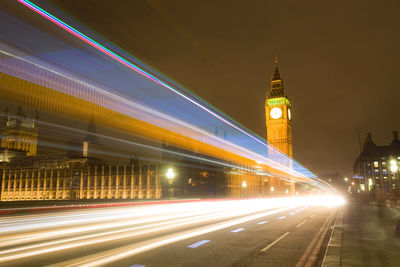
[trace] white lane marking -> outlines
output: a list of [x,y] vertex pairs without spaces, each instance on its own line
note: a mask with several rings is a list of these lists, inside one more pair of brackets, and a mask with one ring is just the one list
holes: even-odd
[[291,212],[290,215],[294,215],[295,213],[296,212]]
[[308,220],[309,219],[306,219],[303,221],[294,228],[298,228]]
[[285,219],[286,217],[287,216],[282,216],[277,219]]
[[296,210],[296,213],[300,212],[300,210]]
[[310,216],[310,218],[314,217],[316,214],[314,212],[314,214]]
[[245,230],[245,228],[238,228],[231,231],[232,232],[234,233],[239,232]]
[[260,222],[256,223],[258,224],[264,224],[268,222],[269,221],[262,221]]
[[188,246],[186,247],[192,248],[196,248],[200,246],[209,242],[211,241],[209,240],[203,240],[199,241]]
[[260,250],[262,251],[259,252],[264,252],[270,248],[277,243],[287,235],[291,232],[287,232],[281,236],[264,248]]
[[145,267],[145,265],[135,264],[133,265],[129,266],[131,267]]

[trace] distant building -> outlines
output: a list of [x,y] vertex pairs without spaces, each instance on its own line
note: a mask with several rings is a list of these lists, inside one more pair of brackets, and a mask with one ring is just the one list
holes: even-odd
[[364,141],[360,155],[357,158],[354,164],[353,186],[356,192],[363,191],[381,193],[399,193],[399,172],[398,168],[400,167],[400,142],[398,138],[398,131],[393,131],[393,139],[390,145],[382,146],[377,146],[372,140],[371,133],[368,133]]
[[330,185],[334,188],[339,191],[347,190],[346,185],[344,178],[340,173],[336,172],[334,173],[328,173],[318,174],[317,177]]

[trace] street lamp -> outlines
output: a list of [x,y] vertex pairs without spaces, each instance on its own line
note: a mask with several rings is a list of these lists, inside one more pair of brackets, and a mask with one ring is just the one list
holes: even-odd
[[348,182],[348,178],[346,176],[344,179],[345,182]]
[[246,191],[247,186],[247,182],[245,181],[243,181],[242,184],[244,198],[248,197],[247,196],[247,189]]
[[170,168],[168,169],[166,174],[167,178],[172,180],[175,176],[175,174],[172,168]]
[[[396,178],[396,174],[399,168],[397,162],[397,160],[393,159],[391,159],[390,162],[390,169],[393,175],[393,179],[397,180]],[[397,181],[394,183],[397,184],[398,187],[398,181]],[[391,187],[392,189],[392,184],[390,185]]]
[[392,173],[396,173],[398,169],[397,161],[393,159],[390,161],[390,169]]
[[175,174],[172,168],[169,168],[167,171],[166,176],[168,180],[168,192],[169,198],[173,198],[174,196],[174,189],[172,185],[173,184],[173,180],[175,176]]

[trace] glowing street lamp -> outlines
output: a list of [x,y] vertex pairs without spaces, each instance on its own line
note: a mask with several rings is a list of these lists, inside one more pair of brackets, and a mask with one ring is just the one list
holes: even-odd
[[345,182],[348,182],[348,178],[346,176],[344,179]]
[[247,186],[247,182],[245,181],[242,182],[243,193],[243,197],[246,198],[247,198],[247,189],[246,191]]
[[399,169],[399,167],[397,161],[398,160],[392,159],[390,161],[390,169],[393,175],[392,179],[396,181],[392,181],[397,185],[397,191],[398,189],[399,183],[396,178],[396,174]]
[[175,174],[172,168],[169,168],[167,171],[166,176],[168,180],[168,196],[169,198],[173,198],[174,196],[174,189],[172,185],[173,184],[173,180],[175,176]]
[[390,169],[392,173],[396,173],[398,169],[397,161],[393,159],[390,161]]
[[166,175],[168,179],[173,179],[175,176],[175,174],[172,168],[169,168],[167,171]]

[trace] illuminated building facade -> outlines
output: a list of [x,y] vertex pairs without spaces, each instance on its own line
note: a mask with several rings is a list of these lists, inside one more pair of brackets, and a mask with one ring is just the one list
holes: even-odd
[[399,178],[400,156],[400,142],[398,138],[398,131],[393,131],[393,139],[389,146],[378,146],[373,142],[371,133],[368,133],[364,141],[360,155],[357,158],[354,164],[353,186],[349,187],[355,192],[360,192],[364,191],[368,192],[385,193],[389,194],[394,193],[399,193],[400,189]]
[[0,132],[1,136],[0,147],[0,162],[9,162],[11,158],[21,155],[30,156],[36,155],[37,151],[37,147],[38,131],[37,127],[35,123],[35,119],[38,119],[38,114],[37,111],[33,118],[27,117],[24,111],[20,105],[15,115],[10,114],[8,106],[3,114],[1,114],[0,121]]
[[[271,81],[271,86],[266,98],[265,106],[265,110],[267,134],[267,142],[280,152],[287,155],[289,158],[293,158],[292,137],[292,117],[291,104],[287,96],[283,85],[283,81],[278,70],[278,60],[276,56],[274,61],[275,69]],[[287,186],[285,186],[283,181],[278,179],[270,179],[269,185],[279,191],[286,191]],[[268,152],[270,158],[274,159],[278,153],[271,147]],[[292,162],[288,159],[287,162],[280,162],[292,168]],[[295,193],[294,183],[290,185],[291,193]]]
[[87,133],[80,144],[70,145],[72,153],[59,151],[53,155],[37,153],[38,147],[38,126],[33,119],[28,121],[20,107],[16,115],[12,115],[7,112],[3,122],[1,143],[2,147],[2,152],[8,155],[0,164],[0,201],[49,200],[74,200],[97,199],[155,199],[161,197],[161,187],[159,165],[158,161],[142,160],[139,156],[130,160],[121,158],[107,159],[101,156],[102,152],[102,146],[95,134],[96,129],[93,121],[90,122]]
[[101,161],[85,158],[44,158],[37,157],[24,161],[19,161],[15,163],[10,163],[1,167],[1,201],[40,200],[67,200],[100,199],[152,199],[161,197],[161,191],[158,170],[158,165],[153,163],[135,162],[128,164],[106,163]]

